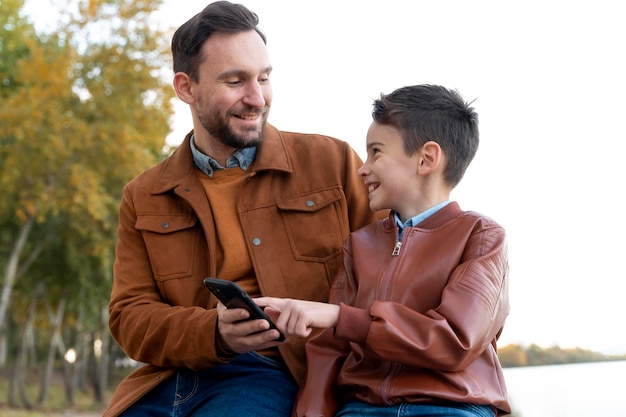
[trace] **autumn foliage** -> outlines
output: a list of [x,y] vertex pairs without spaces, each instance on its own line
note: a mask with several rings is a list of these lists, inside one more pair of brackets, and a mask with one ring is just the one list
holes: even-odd
[[[40,360],[51,360],[54,366],[70,348],[77,347],[84,338],[107,342],[106,311],[110,289],[118,205],[122,187],[131,178],[163,157],[172,109],[173,91],[167,76],[169,36],[149,19],[162,1],[102,0],[56,2],[61,12],[57,28],[39,33],[29,19],[20,15],[24,0],[0,0],[0,9],[0,220],[0,367],[28,368]],[[98,365],[93,349],[79,350],[79,363]],[[106,374],[95,372],[95,385],[106,385]],[[42,353],[38,356],[26,355],[23,350]],[[114,348],[112,343],[106,343],[107,355]]]
[[605,361],[622,360],[626,360],[626,355],[608,355],[582,348],[562,348],[558,346],[543,347],[533,344],[526,346],[515,344],[509,344],[498,349],[498,357],[503,367],[514,367],[531,366],[554,365]]

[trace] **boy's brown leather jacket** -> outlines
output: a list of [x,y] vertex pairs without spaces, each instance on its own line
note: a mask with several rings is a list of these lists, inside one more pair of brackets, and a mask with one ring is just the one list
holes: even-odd
[[341,305],[339,320],[335,329],[327,329],[307,343],[307,377],[295,408],[295,415],[302,417],[334,416],[341,401],[354,397],[365,402],[384,406],[403,402],[441,404],[447,401],[491,405],[502,415],[510,412],[506,388],[496,350],[496,343],[509,312],[507,247],[504,229],[490,219],[473,212],[463,212],[456,202],[452,202],[416,226],[406,228],[399,253],[393,254],[398,235],[393,216],[354,232],[345,244],[344,263],[331,290],[330,301]]
[[[198,370],[224,363],[227,359],[219,357],[215,347],[216,329],[215,299],[203,285],[203,278],[217,274],[214,251],[216,235],[210,207],[194,167],[189,142],[191,133],[171,157],[136,177],[124,189],[121,203],[113,287],[109,308],[111,332],[129,357],[146,364],[124,380],[118,388],[105,415],[112,416],[119,413],[180,367]],[[238,203],[239,218],[262,295],[327,301],[330,285],[341,263],[341,248],[350,232],[377,219],[369,208],[367,190],[356,172],[362,162],[348,144],[325,136],[281,132],[268,124],[264,141],[259,145],[256,157]],[[294,338],[279,348],[282,357],[296,380],[300,382],[304,375],[304,339]]]

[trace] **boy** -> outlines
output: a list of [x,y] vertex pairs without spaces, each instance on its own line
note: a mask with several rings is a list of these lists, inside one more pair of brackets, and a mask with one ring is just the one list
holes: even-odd
[[369,205],[372,210],[391,209],[390,217],[351,233],[344,247],[343,264],[332,287],[329,304],[267,297],[257,299],[285,333],[294,336],[308,336],[314,328],[326,328],[307,343],[307,374],[294,409],[294,416],[492,416],[511,413],[506,389],[496,351],[496,344],[509,311],[508,294],[508,267],[505,231],[494,221],[477,213],[462,211],[457,203],[449,201],[450,192],[460,181],[477,150],[479,139],[477,115],[456,91],[433,85],[417,85],[399,89],[374,101],[373,120],[367,134],[367,160],[358,171],[369,190]]

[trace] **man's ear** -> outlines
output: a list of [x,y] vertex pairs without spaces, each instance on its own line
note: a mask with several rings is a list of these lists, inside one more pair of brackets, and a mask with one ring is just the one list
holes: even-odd
[[427,141],[422,147],[420,151],[420,155],[418,171],[420,175],[428,175],[437,170],[443,162],[443,157],[442,150],[439,144],[433,141]]
[[195,100],[192,92],[193,87],[191,78],[185,73],[181,72],[177,72],[174,76],[173,81],[173,86],[178,97],[182,101],[188,104],[192,104]]

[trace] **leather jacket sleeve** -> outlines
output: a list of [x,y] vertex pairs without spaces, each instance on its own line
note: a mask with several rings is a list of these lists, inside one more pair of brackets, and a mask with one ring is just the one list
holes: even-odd
[[[364,345],[383,361],[400,361],[405,365],[437,369],[441,371],[452,372],[463,370],[480,356],[498,335],[508,314],[508,304],[506,282],[503,278],[507,276],[506,245],[504,230],[499,227],[488,227],[473,234],[467,243],[460,263],[454,268],[441,293],[441,301],[436,307],[423,311],[418,311],[394,300],[376,299],[372,304],[367,315],[357,316],[370,321],[364,325],[355,322],[355,312],[350,313],[352,320],[340,318],[336,331],[336,336]],[[355,291],[355,285],[347,285],[345,289]],[[349,310],[342,308],[342,314],[349,314]],[[353,299],[348,293],[347,300]]]

